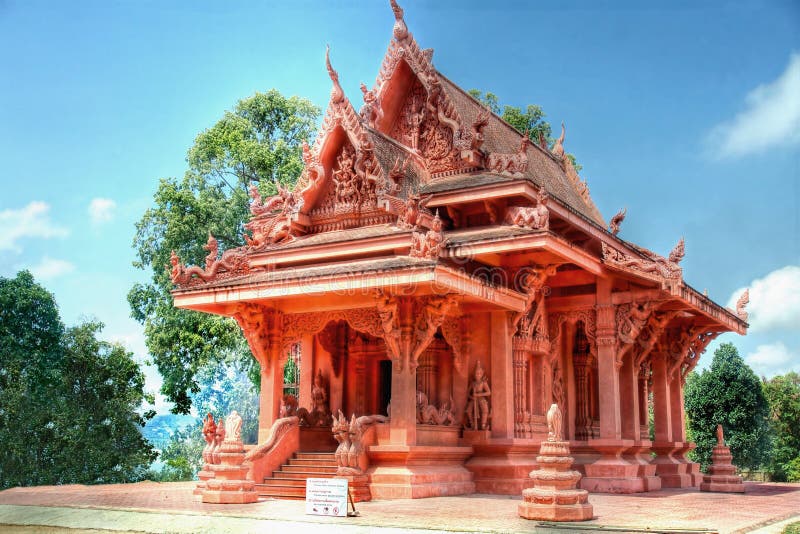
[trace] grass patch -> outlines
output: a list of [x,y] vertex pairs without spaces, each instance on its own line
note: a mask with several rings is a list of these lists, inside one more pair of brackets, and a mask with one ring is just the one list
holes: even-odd
[[782,532],[782,534],[800,534],[800,522],[795,522],[786,526]]

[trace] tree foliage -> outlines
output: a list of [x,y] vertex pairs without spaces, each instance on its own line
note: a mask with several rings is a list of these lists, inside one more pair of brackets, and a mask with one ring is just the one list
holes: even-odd
[[690,439],[698,445],[692,456],[705,468],[710,464],[711,450],[716,443],[715,433],[717,424],[722,424],[726,441],[730,447],[735,463],[739,468],[751,470],[759,468],[769,460],[771,444],[768,420],[769,406],[759,379],[739,355],[735,345],[725,342],[715,352],[710,369],[689,375],[685,391],[685,405],[688,421]]
[[[538,145],[541,137],[545,139],[549,146],[553,144],[552,128],[549,122],[545,120],[545,114],[541,107],[530,103],[524,110],[519,107],[506,105],[501,107],[498,97],[490,92],[484,92],[477,89],[469,89],[469,94],[521,133],[527,132],[529,138]],[[577,162],[573,154],[567,154],[575,167],[576,171],[580,171],[582,167]]]
[[100,322],[89,322],[67,329],[62,325],[53,296],[36,283],[29,272],[23,270],[13,279],[0,278],[0,444],[0,487],[73,483],[125,482],[141,479],[147,467],[156,455],[141,435],[140,428],[152,414],[139,415],[136,411],[145,399],[144,377],[132,356],[123,347],[96,339],[103,326]]
[[770,469],[773,479],[781,481],[800,482],[800,374],[794,372],[764,381],[764,393],[770,404],[770,424],[774,435],[773,448],[773,457],[770,465]]
[[134,285],[128,295],[133,317],[144,325],[147,348],[164,380],[161,391],[174,405],[173,412],[187,414],[191,406],[191,395],[200,392],[196,374],[206,365],[216,366],[222,360],[237,360],[257,378],[258,372],[238,326],[228,318],[174,308],[170,292],[172,285],[166,270],[171,250],[175,250],[185,263],[201,265],[206,254],[203,247],[210,232],[216,237],[222,250],[244,245],[243,225],[248,215],[248,187],[255,183],[263,195],[273,195],[278,184],[290,185],[296,181],[302,168],[301,145],[314,131],[319,110],[308,101],[297,97],[285,97],[274,90],[243,99],[210,128],[199,134],[187,155],[188,169],[182,179],[163,178],[154,196],[154,206],[148,209],[137,224],[134,245],[137,252],[136,267],[153,272],[149,283]]
[[[257,443],[258,437],[259,398],[257,389],[243,369],[239,368],[237,362],[228,362],[215,366],[207,366],[198,373],[200,392],[192,396],[192,401],[199,415],[204,417],[206,413],[211,413],[216,420],[226,417],[235,409],[243,418],[242,432],[243,443]],[[148,475],[152,480],[165,481],[191,480],[202,466],[202,450],[205,444],[201,429],[203,422],[200,416],[194,425],[173,433],[160,455],[163,465],[159,472],[152,472]]]

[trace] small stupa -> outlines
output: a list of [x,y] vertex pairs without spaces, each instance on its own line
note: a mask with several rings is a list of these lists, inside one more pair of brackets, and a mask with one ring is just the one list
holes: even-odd
[[529,476],[534,480],[534,487],[523,490],[523,502],[518,507],[518,516],[528,519],[554,521],[583,521],[593,518],[593,507],[588,502],[588,491],[576,488],[582,474],[570,469],[574,459],[570,456],[569,443],[563,439],[562,414],[557,404],[552,404],[547,414],[548,438],[541,443],[539,454],[536,459],[540,469],[532,471]]
[[700,486],[700,491],[738,493],[744,493],[745,490],[742,478],[736,474],[736,468],[732,463],[732,456],[729,448],[724,443],[724,438],[722,425],[717,424],[717,444],[712,451],[712,464],[709,468],[709,474],[703,476],[703,481]]
[[207,466],[214,474],[213,478],[208,479],[202,492],[202,503],[235,504],[254,503],[259,499],[254,487],[254,481],[246,480],[248,468],[241,466],[246,456],[241,438],[242,417],[234,410],[225,420],[224,440],[219,447],[218,457],[219,461]]

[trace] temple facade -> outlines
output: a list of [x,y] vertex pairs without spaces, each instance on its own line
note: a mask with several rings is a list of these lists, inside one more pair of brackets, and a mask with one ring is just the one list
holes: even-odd
[[[259,444],[248,456],[251,480],[259,482],[297,453],[335,452],[337,472],[349,476],[373,498],[411,498],[472,493],[518,494],[529,486],[541,442],[547,438],[546,413],[553,402],[563,410],[563,432],[582,477],[579,486],[592,492],[630,493],[700,485],[700,469],[685,457],[694,445],[685,438],[684,381],[709,342],[722,332],[746,333],[745,295],[736,311],[722,307],[684,282],[680,264],[685,252],[682,238],[666,257],[617,237],[624,210],[606,222],[565,152],[565,131],[551,146],[543,139],[533,141],[492,113],[433,67],[432,50],[420,47],[404,22],[402,9],[392,0],[395,19],[391,41],[373,88],[362,85],[363,101],[358,112],[346,95],[326,53],[332,89],[327,111],[313,146],[303,146],[304,171],[296,187],[264,200],[253,187],[247,246],[219,253],[212,237],[205,267],[185,266],[172,254],[175,306],[235,318],[261,367]],[[299,344],[301,357],[299,397],[283,397],[283,367],[292,348]],[[652,405],[654,429],[647,420]]]

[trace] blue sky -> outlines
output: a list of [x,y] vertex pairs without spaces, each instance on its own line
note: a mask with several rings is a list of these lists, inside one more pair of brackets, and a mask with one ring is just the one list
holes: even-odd
[[[795,2],[490,2],[405,0],[406,22],[422,47],[433,47],[436,68],[463,87],[490,90],[509,105],[540,104],[553,124],[567,122],[566,149],[578,156],[593,197],[606,219],[625,205],[629,211],[620,236],[663,254],[685,235],[687,252],[683,271],[687,281],[722,304],[732,304],[741,289],[751,285],[751,335],[721,337],[735,343],[757,372],[769,375],[800,367],[800,6]],[[149,205],[160,177],[183,175],[186,152],[199,132],[211,125],[240,98],[272,88],[307,98],[324,108],[331,85],[323,64],[326,42],[346,93],[360,103],[359,82],[373,83],[391,35],[393,19],[387,0],[332,2],[49,2],[0,0],[0,277],[28,267],[55,294],[67,325],[92,316],[106,322],[106,337],[124,342],[143,361],[146,357],[141,327],[130,318],[126,297],[129,286],[147,276],[131,267],[134,224]],[[149,370],[150,387],[158,387],[157,374]]]

